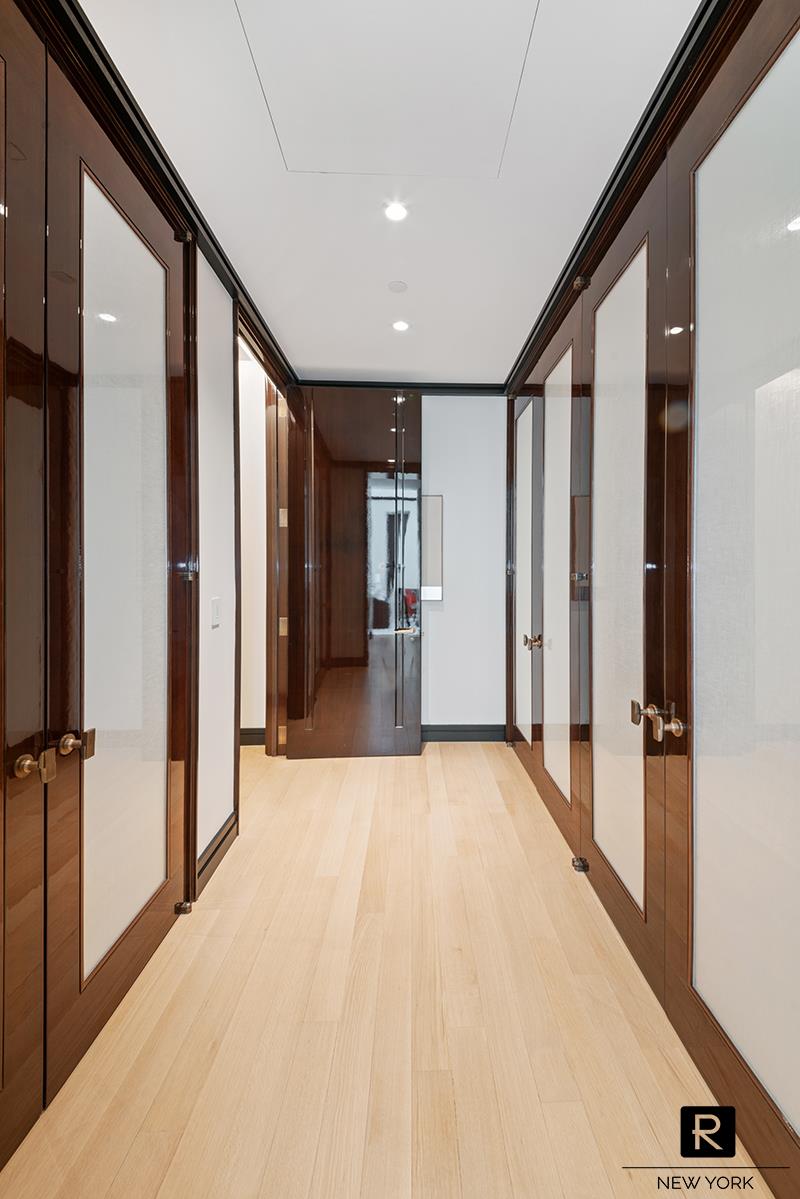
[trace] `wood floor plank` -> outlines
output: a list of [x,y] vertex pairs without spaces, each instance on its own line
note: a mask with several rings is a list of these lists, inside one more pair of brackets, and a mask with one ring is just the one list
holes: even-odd
[[462,1192],[458,1150],[457,1127],[452,1073],[448,1071],[417,1071],[414,1076],[413,1111],[413,1166],[412,1189],[413,1199],[460,1199]]
[[[711,1099],[707,1088],[586,879],[572,872],[569,851],[514,754],[505,745],[430,744],[420,758],[293,761],[267,758],[257,746],[242,750],[241,833],[188,917],[178,920],[110,1021],[0,1176],[0,1199],[331,1199],[643,1199],[654,1193],[653,1176],[624,1166],[665,1162],[676,1154],[679,1106]],[[750,1193],[764,1199],[771,1193],[757,1174]],[[734,1163],[752,1164],[740,1146]]]

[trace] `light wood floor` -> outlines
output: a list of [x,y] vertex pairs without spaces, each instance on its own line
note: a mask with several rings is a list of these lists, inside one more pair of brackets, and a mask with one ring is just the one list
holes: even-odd
[[[243,751],[242,834],[190,915],[180,920],[74,1073],[0,1177],[0,1196],[16,1199],[203,1199],[335,1199],[423,1197],[598,1199],[656,1194],[656,1176],[624,1166],[678,1164],[678,1108],[712,1098],[584,878],[572,872],[569,852],[510,750],[501,745],[429,745],[421,758],[286,762]],[[769,1194],[756,1175],[755,1194]]]

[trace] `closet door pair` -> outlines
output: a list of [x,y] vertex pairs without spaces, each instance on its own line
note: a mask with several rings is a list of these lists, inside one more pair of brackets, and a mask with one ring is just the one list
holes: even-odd
[[185,389],[184,275],[189,253],[14,4],[0,3],[0,199],[3,294],[3,727],[5,754],[0,872],[1,976],[0,1162],[5,1160],[81,1056],[174,921],[185,892],[184,803],[190,757],[192,580],[190,436]]
[[516,406],[516,602],[515,629],[517,750],[572,850],[576,868],[587,871],[656,991],[663,993],[664,878],[664,756],[669,737],[663,681],[663,488],[665,421],[665,171],[662,167],[537,363]]

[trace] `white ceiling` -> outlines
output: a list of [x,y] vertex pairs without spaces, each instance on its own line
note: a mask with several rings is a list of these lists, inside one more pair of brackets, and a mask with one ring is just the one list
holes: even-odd
[[[492,383],[503,381],[697,5],[697,0],[498,0],[490,4],[456,0],[237,0],[122,0],[83,0],[84,9],[295,369],[303,378]],[[407,204],[410,216],[397,225],[385,220],[382,206],[395,198]],[[387,283],[399,279],[409,284],[405,294],[392,294]],[[412,328],[400,335],[390,326],[402,317]]]

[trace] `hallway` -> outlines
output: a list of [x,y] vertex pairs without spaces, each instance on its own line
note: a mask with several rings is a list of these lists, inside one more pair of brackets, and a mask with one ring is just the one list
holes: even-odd
[[[178,921],[74,1072],[0,1176],[1,1199],[112,1199],[186,1198],[271,1199],[438,1196],[598,1199],[656,1193],[654,1171],[622,1168],[677,1163],[679,1106],[712,1098],[586,880],[571,870],[569,850],[514,754],[501,744],[428,744],[421,758],[296,761],[266,758],[257,748],[242,751],[242,833],[189,916]],[[770,1194],[755,1175],[755,1194]]]

